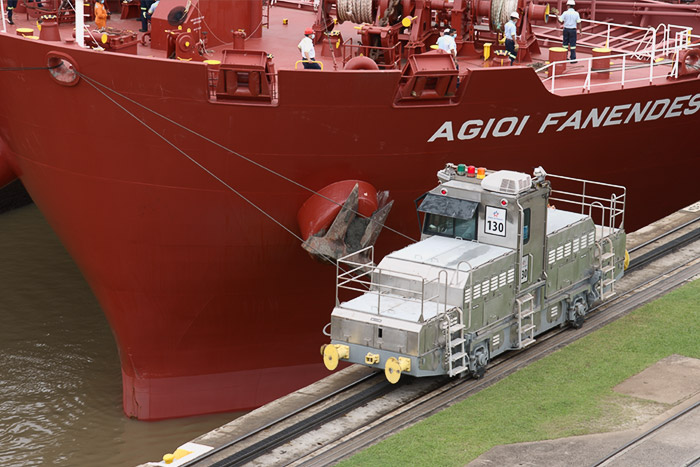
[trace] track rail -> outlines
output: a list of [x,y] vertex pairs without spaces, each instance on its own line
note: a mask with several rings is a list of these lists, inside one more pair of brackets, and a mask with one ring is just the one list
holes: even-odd
[[[187,467],[199,464],[204,461],[220,453],[230,449],[236,445],[272,427],[280,424],[293,417],[325,402],[336,396],[347,392],[361,384],[370,380],[376,379],[380,382],[376,386],[382,385],[378,373],[373,373],[358,379],[339,389],[321,397],[306,405],[296,410],[276,419],[241,436],[236,438],[225,444],[181,465],[181,467]],[[275,447],[272,444],[267,447],[258,444],[258,452],[264,452]],[[234,463],[221,465],[238,465]],[[241,451],[247,458],[249,455]],[[311,429],[313,427],[308,427],[307,430]],[[328,418],[328,422],[333,418]]]
[[[567,328],[553,330],[539,337],[536,345],[525,350],[509,352],[493,359],[484,378],[477,380],[470,379],[424,378],[429,383],[416,390],[415,397],[400,404],[398,408],[378,415],[375,419],[321,447],[307,450],[303,454],[279,463],[286,465],[316,466],[333,464],[453,404],[470,396],[504,378],[519,369],[627,314],[632,310],[666,293],[696,275],[700,274],[700,259],[671,269],[631,288],[589,311],[584,327],[578,330]],[[243,465],[257,459],[259,463],[274,464],[272,460],[265,461],[264,457],[276,448],[292,441],[360,407],[401,387],[401,382],[397,385],[388,385],[379,371],[364,377],[334,392],[199,457],[183,465],[212,465],[218,467]],[[661,257],[700,238],[700,227],[632,259],[627,272],[639,269]],[[289,426],[244,447],[243,442],[293,418],[300,418]],[[696,220],[678,227],[636,247],[633,251],[637,251],[675,232],[693,224]],[[328,401],[334,397],[341,397],[340,401],[309,416],[304,415],[310,408]],[[377,380],[376,384],[344,399],[343,395],[362,383]]]
[[[617,457],[623,454],[631,449],[647,440],[651,435],[678,419],[692,411],[700,407],[700,402],[698,402],[676,414],[668,418],[659,424],[648,430],[636,438],[625,444],[594,464],[592,464],[592,467],[597,467],[602,466]],[[693,461],[690,465],[696,465],[700,462],[700,458]]]

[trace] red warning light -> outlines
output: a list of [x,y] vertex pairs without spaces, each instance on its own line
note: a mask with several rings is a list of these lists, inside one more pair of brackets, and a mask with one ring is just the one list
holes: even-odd
[[442,189],[441,192],[441,194],[445,195],[447,194],[447,190],[446,189]]
[[505,207],[506,205],[507,207],[508,201],[506,199],[502,199],[501,201],[501,205]]

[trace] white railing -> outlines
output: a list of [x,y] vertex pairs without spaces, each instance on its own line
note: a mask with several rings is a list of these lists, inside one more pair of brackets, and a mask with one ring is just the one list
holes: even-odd
[[[611,48],[611,41],[617,42],[616,47],[624,46],[635,47],[635,54],[644,49],[646,44],[648,48],[655,39],[656,31],[653,27],[642,27],[613,23],[590,20],[582,20],[582,23],[590,25],[603,27],[604,31],[590,31],[583,32],[578,35],[577,42],[583,45]],[[642,39],[626,37],[623,35],[616,36],[611,34],[615,30],[623,30],[626,34],[639,33],[644,33]],[[604,38],[604,42],[600,40]]]
[[[547,174],[547,178],[560,179],[572,187],[571,192],[559,189],[552,189],[550,197],[550,203],[555,201],[568,207],[572,211],[580,209],[580,213],[591,216],[595,223],[602,226],[604,230],[623,229],[624,225],[626,194],[626,188],[623,186],[551,174]],[[596,219],[598,212],[600,216],[599,224]]]
[[[586,58],[578,57],[577,61],[585,64],[584,70],[563,72],[559,71],[571,62],[567,60],[551,62],[543,67],[536,69],[537,73],[546,72],[547,76],[542,82],[548,83],[550,92],[572,90],[590,91],[595,86],[605,86],[609,88],[611,84],[619,84],[621,88],[630,83],[642,81],[652,84],[655,78],[671,76],[678,77],[679,61],[679,52],[700,44],[700,36],[692,35],[692,28],[673,25],[660,25],[656,28],[646,28],[594,21],[581,20],[588,23],[605,26],[607,30],[582,34],[578,44],[584,43],[590,46],[592,39],[609,48],[610,42],[623,43],[630,47],[635,45],[634,51]],[[611,35],[612,30],[628,30],[632,32],[644,33],[641,39],[634,39]],[[578,80],[572,85],[557,85],[557,78],[584,77],[582,86]],[[642,76],[638,73],[629,73],[640,68],[649,68],[648,76]],[[605,74],[605,79],[595,84],[592,79],[600,74]],[[593,69],[594,62],[607,64],[599,69]],[[655,70],[663,66],[663,71],[655,76]]]
[[[424,311],[427,303],[435,305],[435,315],[446,314],[448,304],[448,270],[440,270],[437,277],[431,280],[427,280],[421,276],[403,272],[380,269],[374,265],[373,256],[373,247],[371,246],[338,259],[337,263],[336,286],[336,306],[340,305],[339,291],[342,289],[375,295],[377,300],[376,308],[377,314],[381,314],[382,297],[408,301],[418,301],[420,305],[420,313],[419,322],[424,322]],[[393,285],[382,281],[383,277],[400,281],[408,281],[407,285]],[[369,261],[362,263],[351,259],[355,257],[361,258],[365,252],[369,252]],[[435,293],[428,295],[431,291]]]

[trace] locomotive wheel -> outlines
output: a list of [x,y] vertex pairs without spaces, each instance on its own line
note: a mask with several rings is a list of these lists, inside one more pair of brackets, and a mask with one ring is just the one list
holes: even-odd
[[577,314],[575,318],[571,323],[572,328],[576,329],[580,329],[583,325],[585,318],[583,315]]
[[572,318],[570,322],[572,328],[576,329],[580,329],[583,325],[585,319],[585,315],[587,308],[586,301],[582,297],[578,297],[573,306],[574,309],[572,314]]
[[474,364],[474,368],[471,374],[473,378],[478,379],[482,378],[484,376],[489,359],[488,350],[483,346],[477,348],[474,352],[473,356]]

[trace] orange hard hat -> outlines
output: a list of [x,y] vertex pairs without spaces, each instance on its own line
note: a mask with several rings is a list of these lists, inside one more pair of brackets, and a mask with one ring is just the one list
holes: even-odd
[[306,28],[304,34],[307,35],[314,34],[314,32],[312,28],[311,27],[307,27],[309,28]]

